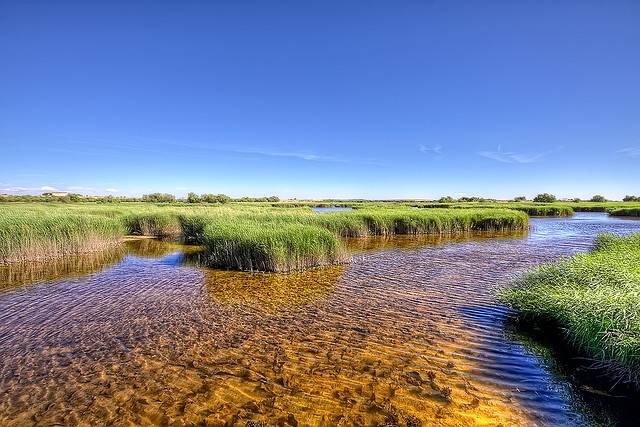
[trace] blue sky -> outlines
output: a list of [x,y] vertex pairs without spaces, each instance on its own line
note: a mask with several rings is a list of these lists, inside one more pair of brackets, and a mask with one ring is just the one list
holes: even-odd
[[38,193],[51,187],[87,194],[137,195],[157,190],[182,195],[189,191],[223,193],[235,196],[410,198],[471,195],[505,198],[548,191],[563,197],[589,197],[598,192],[614,199],[640,191],[640,1],[402,1],[297,2],[277,1],[168,1],[42,2],[0,0],[0,193]]

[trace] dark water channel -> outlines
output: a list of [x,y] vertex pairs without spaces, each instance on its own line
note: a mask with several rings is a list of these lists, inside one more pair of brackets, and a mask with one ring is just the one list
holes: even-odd
[[512,314],[495,300],[495,292],[515,275],[536,264],[589,249],[596,234],[606,231],[625,234],[640,230],[640,222],[609,218],[603,214],[579,214],[569,219],[533,219],[529,234],[464,236],[455,238],[405,237],[348,241],[355,254],[351,265],[285,275],[230,272],[200,268],[192,264],[194,248],[149,240],[135,241],[109,253],[25,267],[0,268],[0,425],[247,425],[247,421],[262,421],[269,425],[597,425],[600,421],[633,425],[633,413],[624,411],[634,403],[588,391],[568,381],[567,373],[546,348],[512,331],[507,321]]

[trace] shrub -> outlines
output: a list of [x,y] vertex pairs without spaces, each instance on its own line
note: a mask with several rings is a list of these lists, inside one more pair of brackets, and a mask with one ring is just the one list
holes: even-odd
[[541,193],[536,196],[533,200],[534,202],[543,203],[552,203],[557,201],[557,197],[553,195],[548,193]]

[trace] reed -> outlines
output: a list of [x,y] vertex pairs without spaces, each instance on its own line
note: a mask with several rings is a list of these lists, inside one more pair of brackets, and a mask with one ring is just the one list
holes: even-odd
[[261,223],[248,223],[242,224],[232,221],[221,221],[205,226],[203,242],[207,250],[207,259],[210,266],[249,271],[289,272],[303,270],[308,268],[341,263],[347,261],[346,251],[337,237],[326,229],[300,224],[289,224],[285,225]]
[[[22,220],[30,228],[37,229],[41,218],[56,218],[55,222],[64,223],[64,218],[82,218],[90,224],[109,224],[116,229],[109,241],[116,240],[127,234],[177,238],[181,237],[188,243],[205,244],[211,253],[211,265],[252,270],[264,268],[268,271],[290,271],[311,266],[343,262],[344,251],[340,237],[364,237],[374,235],[415,234],[452,234],[485,231],[525,230],[528,226],[528,218],[525,213],[507,209],[412,209],[399,204],[383,205],[364,205],[358,210],[326,213],[313,212],[308,206],[297,208],[237,205],[211,206],[178,206],[172,203],[159,206],[125,204],[116,205],[24,205],[9,208],[0,205],[4,216]],[[7,256],[25,258],[70,253],[91,249],[72,244],[65,250],[65,243],[58,240],[55,232],[43,232],[30,239],[32,250],[16,250],[19,241],[17,227],[7,223],[3,228],[4,250]],[[78,239],[103,241],[79,225]],[[234,260],[233,250],[243,251],[242,260]],[[247,254],[256,257],[247,261]],[[317,244],[309,244],[316,238]],[[268,248],[264,253],[259,248]]]
[[564,333],[570,346],[596,360],[610,374],[613,381],[626,381],[640,388],[640,234],[624,237],[605,234],[599,236],[593,251],[539,267],[517,280],[514,287],[503,292],[501,298],[517,311],[518,318],[528,324],[534,323],[553,334],[557,329]]
[[158,237],[162,238],[179,236],[181,232],[181,228],[176,214],[170,211],[143,211],[139,212],[133,212],[125,214],[121,219],[126,227],[128,234],[135,235]]
[[4,211],[0,217],[0,263],[8,263],[26,261],[42,260],[54,257],[92,252],[102,250],[118,244],[125,232],[123,225],[120,221],[108,218],[89,215],[63,214],[55,212],[43,213]]

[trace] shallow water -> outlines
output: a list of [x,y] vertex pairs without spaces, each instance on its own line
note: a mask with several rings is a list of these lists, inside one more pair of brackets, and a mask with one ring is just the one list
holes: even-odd
[[314,207],[313,206],[312,211],[317,212],[329,212],[346,211],[350,211],[354,209],[351,207],[338,207],[334,206],[332,207]]
[[594,237],[603,230],[624,234],[640,230],[640,222],[609,218],[602,214],[579,214],[570,219],[533,219],[529,234],[462,236],[450,239],[439,237],[406,237],[349,240],[348,244],[355,254],[351,265],[286,275],[242,273],[205,269],[193,264],[195,249],[154,241],[129,242],[121,252],[69,261],[69,265],[49,264],[0,271],[0,425],[104,424],[245,425],[250,420],[276,425],[496,425],[590,425],[610,416],[617,423],[633,420],[605,397],[595,399],[570,383],[544,350],[511,332],[506,323],[511,313],[495,301],[495,291],[518,273],[536,264],[590,248]]

